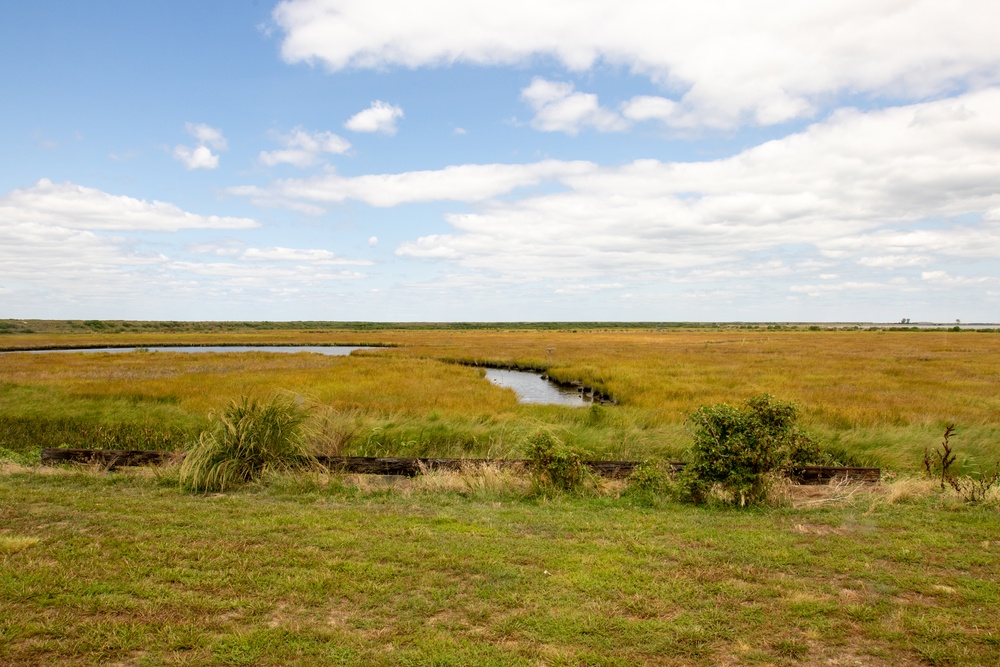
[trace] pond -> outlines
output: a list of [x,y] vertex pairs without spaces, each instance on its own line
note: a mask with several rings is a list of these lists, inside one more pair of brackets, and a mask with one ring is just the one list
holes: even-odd
[[174,352],[195,353],[218,352],[224,353],[233,352],[265,352],[298,353],[305,352],[321,354],[329,356],[346,356],[357,350],[369,350],[378,348],[359,346],[151,346],[147,347],[84,348],[62,349],[29,350],[33,353],[70,353],[74,352],[91,353],[118,353],[135,352],[139,350],[146,352]]
[[487,368],[486,373],[486,379],[497,386],[513,389],[518,396],[520,403],[556,404],[571,406],[583,406],[591,404],[590,398],[584,396],[574,388],[563,388],[543,378],[539,373],[521,371],[494,369]]

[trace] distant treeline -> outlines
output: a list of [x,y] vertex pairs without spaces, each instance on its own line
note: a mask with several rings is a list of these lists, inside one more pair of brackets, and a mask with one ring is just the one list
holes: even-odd
[[0,321],[0,334],[128,333],[212,333],[291,330],[298,331],[350,330],[357,331],[408,330],[548,330],[571,331],[575,330],[674,329],[775,330],[804,330],[943,331],[974,330],[981,332],[995,332],[1000,330],[986,324],[945,325],[927,324],[916,326],[857,323],[825,323],[710,322],[429,322],[296,321],[143,321],[121,320],[29,320],[8,319]]

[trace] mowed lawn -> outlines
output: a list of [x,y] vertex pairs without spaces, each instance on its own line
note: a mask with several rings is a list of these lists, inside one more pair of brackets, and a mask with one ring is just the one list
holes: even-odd
[[671,503],[642,504],[614,492],[591,496],[538,496],[522,485],[467,476],[396,481],[315,476],[279,477],[226,495],[183,495],[169,473],[38,470],[7,465],[0,474],[0,665],[686,665],[691,664],[1000,665],[1000,530],[996,503],[970,508],[916,481],[872,489],[815,489],[781,507],[752,510],[703,509]]

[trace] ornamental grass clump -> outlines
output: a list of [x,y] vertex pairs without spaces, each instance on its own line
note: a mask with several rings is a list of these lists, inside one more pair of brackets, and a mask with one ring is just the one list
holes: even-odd
[[213,428],[202,433],[197,442],[187,453],[180,469],[180,483],[183,489],[195,492],[221,492],[236,485],[259,479],[264,473],[316,464],[304,438],[304,426],[307,415],[306,411],[287,398],[276,396],[267,401],[251,397],[243,397],[232,402],[216,419]]

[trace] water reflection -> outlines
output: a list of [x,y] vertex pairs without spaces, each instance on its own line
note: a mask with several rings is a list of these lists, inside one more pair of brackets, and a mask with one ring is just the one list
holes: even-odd
[[522,403],[555,404],[573,406],[584,406],[589,404],[590,400],[581,395],[577,390],[570,388],[563,388],[542,378],[540,374],[531,372],[495,369],[486,369],[486,379],[498,386],[513,389]]

